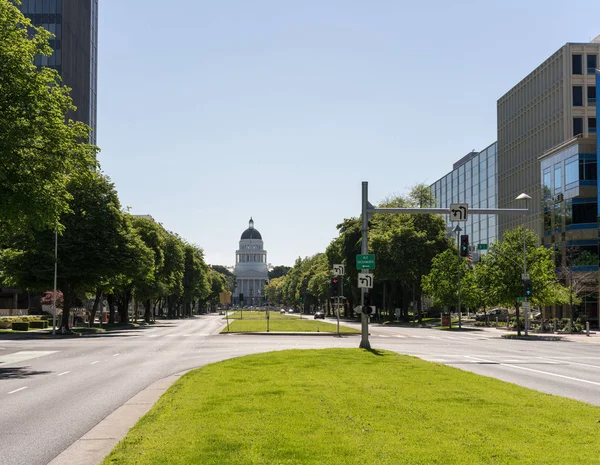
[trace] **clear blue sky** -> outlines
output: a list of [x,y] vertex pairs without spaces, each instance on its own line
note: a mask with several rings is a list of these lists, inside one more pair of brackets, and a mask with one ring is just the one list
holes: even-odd
[[496,140],[496,100],[566,42],[587,42],[600,33],[600,2],[585,2],[578,6],[563,0],[422,2],[314,0],[214,1],[105,0],[100,2],[99,51],[98,140],[102,169],[115,182],[122,204],[136,214],[150,214],[165,227],[204,249],[208,264],[232,265],[240,237],[251,215],[264,240],[270,264],[292,265],[295,258],[321,253],[337,234],[336,226],[344,218],[360,215],[361,180],[368,181],[372,204],[389,195],[403,193],[416,182],[432,183],[451,170],[453,163],[472,149],[480,150]]

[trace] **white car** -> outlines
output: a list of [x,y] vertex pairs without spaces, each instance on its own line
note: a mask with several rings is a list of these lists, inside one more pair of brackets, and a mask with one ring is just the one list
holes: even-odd
[[288,309],[288,313],[291,314],[295,313],[294,312],[294,310],[292,309]]
[[286,310],[285,309],[281,309],[280,312],[280,314],[285,314],[286,312]]

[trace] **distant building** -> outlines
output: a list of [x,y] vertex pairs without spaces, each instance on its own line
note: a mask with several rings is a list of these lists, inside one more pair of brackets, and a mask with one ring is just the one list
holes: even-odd
[[30,19],[35,26],[41,26],[56,36],[50,40],[50,45],[55,52],[50,56],[36,56],[35,65],[56,69],[61,76],[64,84],[72,89],[70,94],[77,109],[70,117],[89,125],[93,131],[90,138],[91,143],[96,144],[97,86],[98,9],[98,0],[22,0],[21,9],[24,15]]
[[[435,197],[437,208],[447,208],[453,203],[467,203],[470,208],[497,208],[497,163],[496,142],[479,152],[472,151],[455,163],[452,171],[433,183],[430,187]],[[496,215],[489,215],[469,214],[465,223],[460,225],[462,234],[468,235],[470,244],[473,250],[473,257],[476,261],[478,257],[477,244],[488,244],[496,240],[498,235],[497,220]],[[448,216],[444,216],[450,231],[457,223],[452,224]]]
[[233,297],[233,304],[254,305],[261,305],[264,294],[264,287],[268,278],[268,268],[267,255],[260,232],[254,228],[254,221],[250,217],[249,226],[242,234],[239,243],[239,248],[236,252],[236,264],[233,272],[236,278],[236,286]]

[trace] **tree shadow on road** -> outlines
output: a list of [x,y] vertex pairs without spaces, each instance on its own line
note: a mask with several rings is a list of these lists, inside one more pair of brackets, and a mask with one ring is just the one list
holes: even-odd
[[0,368],[0,380],[5,379],[23,379],[34,376],[43,375],[51,373],[50,371],[39,371],[31,370],[27,367],[9,367],[5,368]]

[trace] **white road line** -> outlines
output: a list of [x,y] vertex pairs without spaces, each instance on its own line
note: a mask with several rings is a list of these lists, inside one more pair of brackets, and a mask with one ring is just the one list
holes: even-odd
[[113,353],[113,357],[121,355],[118,353],[114,354]]
[[70,371],[67,371],[63,372],[57,375],[58,376],[62,376],[66,374],[70,373]]
[[91,362],[90,365],[92,365],[100,362],[98,361],[93,361],[95,362]]
[[27,389],[27,386],[23,387],[22,387],[18,389],[8,392],[8,394],[12,394],[18,392],[22,390]]
[[594,385],[600,386],[600,382],[595,382],[579,378],[572,377],[544,371],[538,370],[516,365],[508,364],[501,362],[497,362],[490,360],[482,359],[478,359],[474,357],[468,356],[464,357],[484,362],[496,364],[513,368],[537,373],[555,377],[561,378]]
[[148,337],[157,337],[160,335],[148,335]]
[[575,362],[567,361],[563,361],[554,359],[539,357],[539,359],[549,361],[555,363],[568,363],[568,364],[581,366],[595,368],[600,369],[600,366],[596,365],[587,364]]

